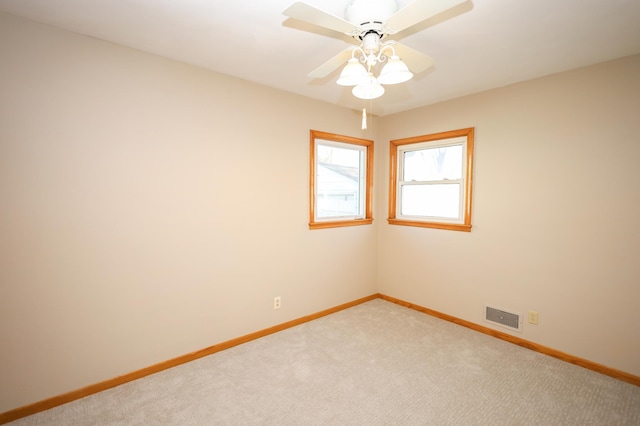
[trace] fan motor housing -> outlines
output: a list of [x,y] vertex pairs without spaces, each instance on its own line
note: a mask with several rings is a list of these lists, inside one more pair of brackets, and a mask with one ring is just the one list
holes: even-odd
[[[354,0],[346,9],[345,16],[348,21],[356,25],[362,26],[368,24],[378,24],[382,27],[382,22],[384,22],[398,10],[398,5],[395,0]],[[364,28],[362,32],[367,32]]]

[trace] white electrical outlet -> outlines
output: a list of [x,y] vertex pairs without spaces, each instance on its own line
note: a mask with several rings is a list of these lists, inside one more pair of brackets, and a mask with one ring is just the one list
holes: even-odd
[[279,296],[275,297],[274,296],[273,303],[273,309],[280,309],[281,305],[281,297]]
[[528,321],[530,324],[537,325],[538,323],[538,312],[536,311],[529,311],[528,314]]

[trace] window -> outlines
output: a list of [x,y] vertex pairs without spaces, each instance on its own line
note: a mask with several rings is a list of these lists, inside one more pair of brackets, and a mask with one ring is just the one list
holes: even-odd
[[310,145],[311,156],[310,191],[310,229],[314,229],[368,224],[372,224],[372,203],[371,199],[373,160],[373,141],[332,134],[311,130]]
[[473,145],[474,141],[474,128],[467,128],[453,131],[391,141],[390,150],[389,224],[393,224],[454,230],[470,232],[471,226]]

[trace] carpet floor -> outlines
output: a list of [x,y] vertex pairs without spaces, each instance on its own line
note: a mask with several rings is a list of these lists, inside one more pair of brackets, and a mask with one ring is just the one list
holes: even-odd
[[636,425],[640,425],[640,387],[576,366],[392,303],[378,299],[233,348],[13,422],[13,426],[42,425]]

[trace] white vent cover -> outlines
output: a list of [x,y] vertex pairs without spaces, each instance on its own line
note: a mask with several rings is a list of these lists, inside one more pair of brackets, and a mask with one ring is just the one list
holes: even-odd
[[493,306],[485,305],[484,310],[483,317],[485,321],[507,328],[514,331],[521,332],[522,330],[522,315],[519,313],[513,312]]

